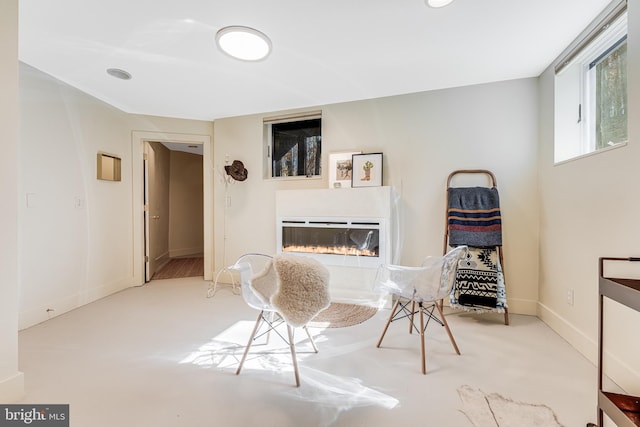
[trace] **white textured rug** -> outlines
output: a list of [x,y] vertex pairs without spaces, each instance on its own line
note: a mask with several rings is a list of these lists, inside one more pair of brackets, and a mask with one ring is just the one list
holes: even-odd
[[545,405],[519,402],[506,398],[496,393],[486,394],[481,390],[464,384],[458,390],[463,406],[461,410],[469,419],[475,427],[562,427],[552,409]]

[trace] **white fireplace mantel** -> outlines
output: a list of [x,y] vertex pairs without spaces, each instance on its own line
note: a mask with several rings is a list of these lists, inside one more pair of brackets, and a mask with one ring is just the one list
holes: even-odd
[[294,216],[363,217],[378,217],[393,220],[395,205],[395,193],[392,187],[384,186],[382,187],[348,188],[334,189],[294,190],[281,190],[276,192],[276,217]]
[[[396,194],[391,186],[378,187],[327,189],[297,190],[281,190],[276,192],[276,218],[285,218],[297,217],[382,218],[387,225],[387,234],[388,248],[385,259],[381,259],[379,263],[393,263],[397,238],[397,201]],[[371,288],[378,265],[359,266],[327,265],[330,271],[331,277],[330,291],[334,301],[382,304],[387,304],[386,296],[376,292]]]

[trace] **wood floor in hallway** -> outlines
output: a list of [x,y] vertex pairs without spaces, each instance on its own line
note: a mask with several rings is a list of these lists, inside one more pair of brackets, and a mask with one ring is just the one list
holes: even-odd
[[172,279],[192,277],[204,277],[204,257],[181,257],[179,258],[172,258],[165,264],[153,275],[152,280],[165,279]]

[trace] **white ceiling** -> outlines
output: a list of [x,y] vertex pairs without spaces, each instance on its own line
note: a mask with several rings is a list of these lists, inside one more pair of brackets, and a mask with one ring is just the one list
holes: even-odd
[[171,142],[163,141],[162,144],[167,148],[172,151],[179,151],[188,153],[192,154],[203,155],[203,144],[190,144],[175,142]]
[[[20,60],[127,112],[133,113],[203,120],[305,107],[512,79],[538,76],[607,4],[610,0],[456,0],[448,7],[437,9],[428,8],[422,0],[110,0],[19,0],[20,40],[19,52]],[[273,53],[265,60],[258,62],[237,61],[220,52],[214,45],[215,32],[228,25],[250,26],[267,34],[273,42]],[[106,73],[107,68],[124,68],[134,76],[128,81],[115,79]]]

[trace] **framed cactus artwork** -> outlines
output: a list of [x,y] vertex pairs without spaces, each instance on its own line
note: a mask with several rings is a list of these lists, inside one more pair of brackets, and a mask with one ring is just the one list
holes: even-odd
[[383,153],[366,153],[364,154],[354,154],[352,157],[352,187],[373,187],[382,185],[383,175]]

